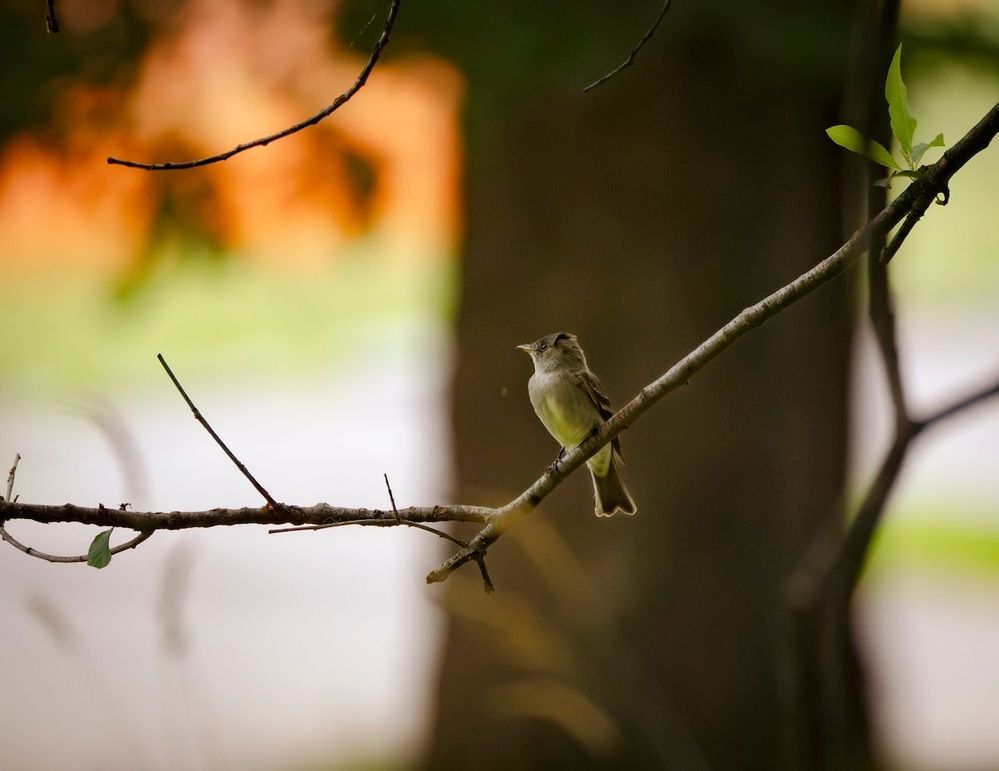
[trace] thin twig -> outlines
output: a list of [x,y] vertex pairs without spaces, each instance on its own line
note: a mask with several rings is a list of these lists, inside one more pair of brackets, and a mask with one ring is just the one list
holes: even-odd
[[877,249],[875,244],[867,260],[869,318],[877,343],[893,405],[896,427],[905,424],[909,419],[906,395],[900,368],[893,300],[886,267],[882,262],[873,256]]
[[7,483],[5,500],[9,502],[13,502],[12,496],[17,466],[21,458],[20,454],[16,453],[14,461],[9,471]]
[[[452,543],[463,549],[470,548],[468,543],[448,533],[418,522],[400,519],[393,499],[393,511],[396,517],[392,519],[359,519],[296,527],[269,529],[268,534],[322,530],[351,525],[375,527],[385,527],[406,526],[416,528],[431,533]],[[495,590],[486,566],[484,554],[478,554],[472,557],[480,567],[485,593],[491,593]]]
[[940,422],[981,402],[999,394],[999,376],[992,385],[978,389],[956,400],[932,413],[918,422],[922,429],[929,428]]
[[171,162],[151,164],[109,157],[105,161],[110,165],[117,165],[149,171],[166,171],[196,168],[224,161],[238,154],[253,148],[265,146],[317,124],[344,105],[363,87],[377,62],[383,49],[388,45],[391,33],[395,23],[401,0],[392,0],[386,22],[367,62],[361,70],[353,84],[326,107],[310,117],[280,131],[238,145],[224,152],[199,159],[180,162]]
[[358,519],[297,527],[277,528],[268,530],[268,534],[308,531],[315,531],[346,526],[388,527],[403,526],[413,527],[432,533],[461,547],[467,547],[468,543],[447,533],[422,523],[401,519],[389,518],[387,519]]
[[387,476],[387,473],[383,473],[385,483],[388,493],[392,507],[392,509],[398,520],[398,513],[392,489]]
[[493,593],[495,589],[490,576],[486,565],[484,553],[478,553],[473,556],[473,558],[479,568],[484,587],[484,591],[488,594]]
[[235,456],[202,415],[182,386],[161,354],[157,354],[157,358],[180,393],[190,408],[195,418],[206,430],[224,452],[263,497],[272,508],[280,509],[282,507],[256,479],[239,459]]
[[46,29],[48,33],[58,33],[60,30],[60,24],[57,17],[55,7],[55,0],[45,0],[46,10]]
[[[492,594],[496,589],[493,585],[493,581],[489,576],[489,570],[486,566],[486,555],[483,553],[479,553],[472,558],[479,567],[479,571],[482,575],[482,586],[485,590],[487,594]],[[456,544],[463,549],[468,549],[468,543],[432,527],[428,527],[425,525],[414,525],[435,534]],[[385,479],[385,487],[389,492],[389,499],[392,503],[392,511],[394,512],[397,520],[399,517],[399,512],[395,506],[395,497],[392,493],[392,485],[389,484],[387,472],[382,474]]]
[[888,264],[898,251],[901,245],[911,232],[923,215],[928,207],[928,201],[926,206],[916,204],[906,217],[892,238],[881,251],[879,257],[879,261],[884,265]]
[[588,85],[582,91],[587,92],[599,86],[616,75],[623,70],[632,65],[639,52],[644,46],[653,36],[665,16],[671,5],[672,0],[666,0],[654,22],[639,41],[632,49],[626,59],[616,67]]
[[[76,563],[87,563],[89,555],[62,556],[49,554],[25,545],[10,535],[4,526],[0,526],[0,537],[15,548],[30,556],[49,562],[61,564]],[[149,530],[140,533],[134,538],[111,549],[109,554],[114,555],[136,547],[152,536],[155,531]]]

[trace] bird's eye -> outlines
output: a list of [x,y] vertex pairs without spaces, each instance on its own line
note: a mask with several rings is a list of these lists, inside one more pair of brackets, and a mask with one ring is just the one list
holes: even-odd
[[549,346],[545,343],[541,343],[539,347],[539,350],[543,351],[547,349],[548,347]]

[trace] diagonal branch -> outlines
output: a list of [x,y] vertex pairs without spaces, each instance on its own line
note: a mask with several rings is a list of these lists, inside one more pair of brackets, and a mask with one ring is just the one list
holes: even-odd
[[885,208],[858,230],[837,251],[791,282],[754,305],[745,309],[638,394],[601,427],[599,431],[565,456],[557,469],[550,469],[523,493],[507,505],[470,541],[469,548],[458,552],[426,577],[428,583],[442,581],[477,554],[483,553],[520,517],[528,513],[566,477],[671,391],[688,382],[690,378],[740,337],[841,273],[865,251],[873,237],[885,234],[903,219],[921,195],[946,188],[952,175],[975,155],[986,148],[999,129],[999,104],[996,104],[979,123]]
[[[849,616],[852,598],[862,574],[872,541],[913,442],[926,430],[999,394],[999,376],[993,382],[949,403],[921,420],[911,420],[897,429],[895,438],[845,532],[840,528],[820,527],[785,585],[785,604],[797,631],[810,630],[803,639],[821,660],[816,676],[821,678],[825,694],[838,694],[846,680],[847,658],[844,651],[849,639]],[[841,710],[834,708],[832,714],[842,719]]]
[[238,154],[257,147],[261,147],[301,131],[322,121],[349,101],[366,83],[384,48],[388,45],[398,12],[401,0],[392,0],[385,24],[368,60],[351,86],[337,97],[332,103],[312,116],[282,130],[238,145],[224,152],[199,159],[180,162],[170,162],[151,164],[109,157],[105,161],[110,165],[117,165],[149,171],[164,171],[190,169],[225,161]]
[[272,508],[281,508],[281,506],[249,471],[243,463],[239,460],[218,435],[197,408],[182,386],[161,354],[157,354],[157,358],[167,373],[173,383],[191,410],[195,419],[202,425],[227,456],[262,496]]
[[[926,430],[982,402],[999,394],[999,376],[993,382],[949,403],[923,419],[910,422],[907,427],[899,431],[875,478],[852,520],[834,561],[826,569],[817,586],[829,582],[829,611],[835,619],[837,628],[844,628],[848,621],[850,601],[860,579],[870,546],[888,499],[903,465],[912,442]],[[818,595],[813,599],[818,602]]]
[[[348,520],[317,525],[310,525],[295,527],[278,528],[269,530],[269,534],[275,534],[292,532],[315,531],[353,525],[357,526],[384,527],[406,526],[422,530],[435,535],[464,549],[469,547],[468,543],[446,532],[419,522],[399,518],[394,508],[394,518]],[[475,555],[472,559],[476,561],[479,567],[485,592],[490,593],[495,590],[486,566],[484,555]]]
[[618,74],[618,73],[632,65],[640,51],[653,36],[669,9],[671,5],[672,0],[665,0],[664,4],[654,22],[639,41],[632,49],[627,57],[623,62],[613,69],[583,88],[583,92],[587,92],[601,85]]

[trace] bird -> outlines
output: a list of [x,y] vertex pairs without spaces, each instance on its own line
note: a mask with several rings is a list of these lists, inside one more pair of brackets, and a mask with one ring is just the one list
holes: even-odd
[[[535,370],[528,382],[530,401],[540,421],[561,446],[555,462],[556,466],[566,450],[573,449],[594,433],[613,414],[609,400],[597,376],[589,369],[585,355],[575,335],[567,332],[557,332],[516,348],[531,355]],[[586,461],[593,483],[595,498],[595,514],[599,517],[610,517],[620,512],[630,516],[637,512],[636,504],[621,479],[618,466],[623,464],[619,439],[615,438]]]

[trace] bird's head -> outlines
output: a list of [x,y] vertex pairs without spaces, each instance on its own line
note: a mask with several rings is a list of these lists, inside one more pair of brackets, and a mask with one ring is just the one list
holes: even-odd
[[518,345],[517,348],[529,354],[534,362],[536,371],[545,372],[565,368],[574,369],[586,367],[585,356],[575,335],[567,332],[557,332],[541,338],[533,343]]

